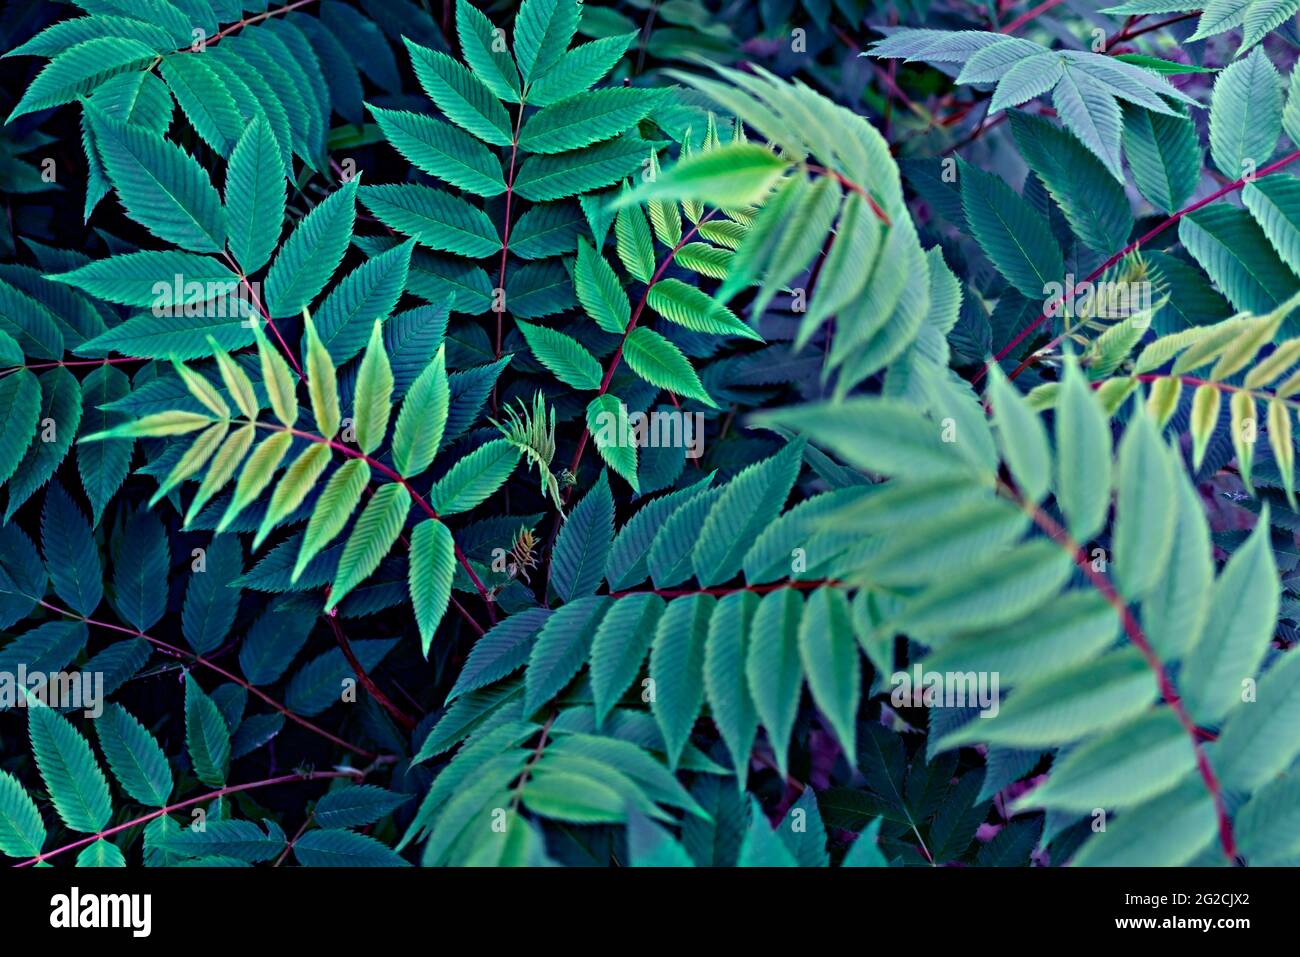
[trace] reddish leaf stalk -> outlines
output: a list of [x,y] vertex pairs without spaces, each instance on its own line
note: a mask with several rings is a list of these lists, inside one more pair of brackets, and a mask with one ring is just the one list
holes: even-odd
[[343,740],[290,710],[284,705],[247,681],[202,656],[164,641],[132,628],[83,616],[40,599],[39,604],[49,610],[94,626],[144,639],[166,654],[187,659],[240,686],[289,719],[326,740],[355,754],[373,760],[382,760],[381,756]]
[[[1268,175],[1286,166],[1300,158],[1300,150],[1296,150],[1263,168],[1250,177],[1244,177],[1227,184],[1206,197],[1179,210],[1158,224],[1146,233],[1110,256],[1084,279],[1081,284],[1093,282],[1125,257],[1189,214],[1243,187],[1249,182]],[[1018,332],[994,357],[994,362],[999,362],[1038,327],[1047,322],[1057,306],[1063,303],[1064,294],[1053,300],[1038,318]],[[1063,334],[1026,358],[1010,373],[1009,378],[1015,378],[1042,355],[1052,349],[1064,339]],[[978,383],[988,372],[986,365],[975,372],[971,380],[972,384]]]
[[359,779],[365,777],[365,772],[357,769],[315,772],[311,771],[296,773],[230,786],[154,810],[149,813],[59,847],[13,865],[15,868],[32,866],[69,851],[88,845],[126,830],[146,823],[169,813],[232,794],[289,782],[319,780],[347,777]]
[[418,722],[401,710],[376,684],[356,656],[338,620],[337,615],[330,614],[325,616],[335,637],[340,649],[362,685],[377,703],[382,707],[408,732],[414,729]]
[[1105,574],[1095,570],[1085,550],[1072,539],[1067,531],[1041,509],[1017,495],[1012,495],[1029,514],[1035,524],[1054,541],[1070,553],[1076,565],[1092,585],[1117,612],[1128,640],[1138,649],[1151,671],[1155,674],[1160,694],[1189,736],[1196,759],[1197,769],[1214,804],[1217,819],[1220,843],[1229,862],[1236,861],[1236,847],[1231,818],[1228,812],[1219,780],[1203,748],[1200,730],[1186,709],[1168,673],[1127,604],[1118,594]]

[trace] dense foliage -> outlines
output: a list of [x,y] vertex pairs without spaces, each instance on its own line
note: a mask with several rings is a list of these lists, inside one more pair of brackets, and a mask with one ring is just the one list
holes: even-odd
[[78,8],[45,1],[6,5],[0,27],[9,90],[0,156],[7,213],[0,287],[0,854],[22,865],[541,864],[854,866],[1293,863],[1300,859],[1300,665],[1289,649],[1299,617],[1292,415],[1300,399],[1300,182],[1285,169],[1300,156],[1299,0],[978,3],[971,0],[537,0],[422,5],[408,0],[76,0]]

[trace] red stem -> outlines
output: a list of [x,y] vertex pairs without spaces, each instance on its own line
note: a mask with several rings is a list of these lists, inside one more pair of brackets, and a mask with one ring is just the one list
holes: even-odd
[[233,34],[248,26],[277,15],[284,14],[304,6],[313,0],[296,0],[291,3],[239,21],[224,28],[211,39],[204,41],[197,51],[191,46],[181,48],[174,52],[180,53],[198,52],[228,36]]
[[[407,479],[383,463],[365,453],[332,439],[297,429],[256,422],[258,426],[268,429],[287,432],[297,437],[324,444],[346,456],[363,460],[372,468],[404,487],[410,496],[430,518],[441,521],[441,517],[422,495],[418,493]],[[487,606],[490,619],[495,624],[496,620],[495,605],[485,586],[474,571],[459,545],[454,544],[454,551],[457,559],[464,569]]]
[[106,829],[13,865],[17,867],[32,866],[71,850],[85,846],[128,829],[148,822],[171,812],[236,793],[283,783],[349,777],[357,778],[364,777],[364,772],[357,770],[309,771],[285,775],[237,785],[232,785],[155,810],[119,825]]
[[1063,0],[1042,0],[1044,1],[1022,14],[1000,30],[1004,35],[1013,33],[1022,26],[1044,13],[1059,5]]
[[1128,640],[1138,649],[1148,666],[1156,676],[1161,697],[1174,713],[1191,740],[1198,770],[1214,803],[1221,845],[1229,861],[1235,861],[1236,848],[1231,819],[1226,806],[1221,786],[1202,746],[1200,731],[1184,706],[1176,689],[1164,666],[1134,617],[1128,605],[1117,593],[1107,577],[1093,568],[1092,562],[1083,548],[1073,541],[1066,530],[1038,507],[1021,500],[1021,504],[1028,510],[1033,521],[1054,541],[1070,552],[1076,564],[1093,586],[1118,613]]
[[[1262,169],[1249,178],[1244,177],[1227,184],[1206,197],[1179,210],[1143,235],[1110,256],[1084,279],[1081,284],[1094,281],[1126,256],[1189,214],[1243,187],[1249,182],[1273,173],[1300,158],[1300,150],[1296,150]],[[993,362],[999,362],[1031,333],[1050,318],[1049,312],[1054,311],[1053,307],[1063,302],[1064,294],[1054,299],[1037,319],[1023,329],[995,355]],[[1014,378],[1035,361],[1038,356],[1053,348],[1064,339],[1062,334],[1021,362],[1010,374],[1009,378]],[[978,383],[989,370],[986,365],[975,372],[971,380],[972,384]]]
[[372,697],[408,732],[414,729],[417,722],[403,711],[381,691],[356,657],[336,615],[330,614],[326,616],[337,643],[358,679]]
[[290,348],[251,284],[231,256],[223,250],[222,255],[230,267],[238,274],[241,283],[252,298],[259,311],[274,334],[281,348],[293,366],[301,381],[305,381],[305,374],[295,354]]
[[368,759],[376,759],[381,756],[352,744],[336,736],[295,713],[250,683],[200,655],[162,641],[136,629],[86,617],[40,599],[39,604],[44,608],[91,625],[144,639],[165,653],[178,657],[186,658],[237,684],[294,722],[338,746]]

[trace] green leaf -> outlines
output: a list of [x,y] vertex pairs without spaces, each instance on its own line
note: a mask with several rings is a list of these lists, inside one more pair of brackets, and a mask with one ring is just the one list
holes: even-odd
[[1188,117],[1173,117],[1127,104],[1124,109],[1123,148],[1138,187],[1144,197],[1163,213],[1172,214],[1186,204],[1198,184],[1201,175],[1202,153],[1193,122]]
[[[254,538],[254,548],[259,547],[274,528],[299,507],[331,460],[331,447],[323,443],[312,443],[288,468],[273,492],[265,514]],[[256,467],[251,461],[245,468],[245,476]],[[237,487],[235,498],[240,497]]]
[[451,121],[486,143],[499,146],[510,146],[512,142],[511,122],[506,110],[483,82],[471,71],[446,55],[423,47],[404,37],[415,73],[425,92]]
[[326,793],[316,805],[314,818],[323,828],[358,827],[376,822],[386,817],[394,810],[411,799],[410,795],[396,793],[377,786],[360,784],[345,786]]
[[479,196],[490,197],[506,192],[506,184],[500,162],[484,144],[457,128],[429,117],[414,113],[385,109],[368,105],[380,128],[393,147],[415,167],[456,187]]
[[36,433],[40,417],[42,389],[35,375],[24,369],[0,380],[0,482],[6,481],[17,468]]
[[775,590],[762,598],[752,618],[750,638],[746,652],[745,673],[752,700],[775,754],[779,773],[784,780],[787,775],[789,740],[798,710],[803,680],[803,673],[798,635],[803,612],[803,599],[794,588]]
[[706,391],[695,371],[678,347],[658,333],[644,327],[637,327],[629,333],[623,344],[623,354],[632,370],[645,381],[685,397],[697,399],[713,409],[718,407]]
[[445,346],[440,346],[434,358],[424,369],[407,392],[395,426],[392,444],[392,456],[399,473],[406,479],[419,474],[430,465],[440,446],[447,421],[450,402],[449,382],[445,366]]
[[1168,561],[1159,580],[1142,600],[1142,625],[1148,639],[1159,656],[1166,660],[1179,658],[1198,643],[1207,618],[1214,573],[1211,544],[1199,494],[1183,472],[1179,463],[1175,463],[1176,523]]
[[770,827],[760,805],[755,798],[750,797],[750,823],[739,852],[737,867],[797,867],[798,863],[794,856],[784,843]]
[[124,527],[124,543],[115,557],[113,573],[113,598],[117,615],[140,631],[147,631],[165,615],[168,595],[167,579],[170,560],[168,539],[163,525],[155,515],[147,512],[138,512],[128,517]]
[[37,806],[16,778],[0,770],[0,851],[7,856],[17,858],[33,857],[40,854],[46,835],[46,831]]
[[220,252],[224,248],[226,233],[225,214],[219,197],[203,167],[181,148],[140,127],[119,122],[88,105],[87,110],[104,167],[128,215],[162,239],[195,252]]
[[201,570],[193,570],[187,587],[182,619],[183,634],[190,646],[200,653],[212,652],[224,641],[235,619],[239,597],[239,588],[234,584],[243,572],[243,555],[241,543],[236,535],[216,536],[206,549]]
[[113,75],[147,66],[155,57],[155,50],[140,40],[127,37],[101,36],[84,40],[55,55],[25,89],[22,97],[7,119],[7,123],[23,115],[67,103],[92,90]]
[[999,448],[1022,495],[1028,501],[1037,504],[1046,494],[1051,484],[1051,454],[1046,431],[1040,418],[1010,383],[998,365],[990,363],[989,393],[993,406],[993,421],[997,429]]
[[563,54],[552,68],[529,85],[527,101],[532,105],[545,106],[588,89],[612,70],[638,35],[634,31],[617,35],[604,37],[577,46]]
[[1166,708],[1152,711],[1133,721],[1093,739],[1070,751],[1053,765],[1052,772],[1045,783],[1022,797],[1015,805],[1016,810],[1033,807],[1087,814],[1097,807],[1123,809],[1156,797],[1174,787],[1196,767],[1196,754],[1190,737],[1172,711]]
[[246,275],[265,266],[277,246],[285,214],[285,180],[279,146],[268,122],[259,116],[244,131],[230,155],[225,190],[229,246],[232,253]]
[[328,438],[334,436],[340,425],[339,399],[334,364],[329,352],[318,335],[314,322],[308,320],[305,325],[307,342],[306,363],[306,375],[313,413],[319,433]]
[[1142,598],[1162,580],[1174,539],[1176,518],[1174,477],[1171,459],[1143,405],[1139,404],[1119,444],[1117,456],[1115,522],[1112,542],[1115,560],[1112,576],[1120,594],[1130,601]]
[[520,73],[526,86],[543,76],[559,61],[576,31],[583,8],[576,0],[524,0],[516,17],[514,28],[514,51]]
[[856,764],[856,715],[861,689],[859,650],[850,619],[848,601],[838,589],[824,586],[810,593],[799,628],[798,641],[800,656],[814,702],[830,724],[850,764]]
[[381,320],[376,319],[373,324],[371,336],[358,371],[354,400],[355,427],[358,447],[366,454],[373,453],[382,443],[387,431],[394,381],[393,374],[384,345]]
[[1056,477],[1057,501],[1065,517],[1067,526],[1077,542],[1085,543],[1103,527],[1109,505],[1111,481],[1111,436],[1108,418],[1076,363],[1068,360],[1056,403],[1057,468]]
[[959,172],[963,208],[974,237],[1001,274],[1025,297],[1032,300],[1042,300],[1050,284],[1060,282],[1065,273],[1064,261],[1046,220],[997,176],[964,164]]
[[1075,866],[1134,867],[1177,867],[1188,863],[1213,840],[1217,827],[1215,808],[1200,779],[1194,776],[1175,789],[1128,812],[1109,823],[1105,831],[1092,835],[1070,862]]
[[212,257],[172,250],[135,252],[91,261],[75,269],[48,278],[71,285],[101,299],[126,305],[157,308],[183,312],[185,307],[215,298],[213,290],[234,291],[239,278],[225,265]]
[[94,612],[103,597],[103,574],[98,550],[91,535],[91,529],[79,508],[59,483],[54,483],[47,492],[41,517],[42,548],[55,593],[75,611],[87,616]]
[[556,153],[581,148],[617,135],[631,128],[654,109],[667,91],[625,87],[614,87],[577,94],[546,107],[530,117],[520,130],[518,148],[534,153]]
[[1289,175],[1271,175],[1247,184],[1242,194],[1242,200],[1279,256],[1293,272],[1300,271],[1300,181]]
[[[1089,247],[1105,255],[1125,245],[1135,223],[1123,186],[1097,158],[1083,147],[1078,140],[1045,119],[1016,111],[1010,114],[1012,131],[1020,151],[1065,215],[1072,231]],[[1199,153],[1196,162],[1196,172],[1199,176]]]
[[417,184],[366,186],[360,192],[360,199],[382,223],[412,237],[420,244],[429,248],[471,258],[479,258],[499,254],[503,242],[494,225],[485,213],[461,198],[444,191]]
[[64,338],[52,313],[39,302],[7,283],[0,280],[0,330],[14,339],[21,350],[21,354],[43,359],[60,360],[64,350]]
[[215,855],[249,863],[272,860],[285,848],[285,835],[270,817],[263,819],[267,832],[251,821],[227,819],[206,821],[203,828],[198,830],[185,826],[168,835],[162,843],[167,852],[204,859]]
[[759,597],[750,592],[735,592],[720,600],[710,620],[704,658],[704,675],[706,694],[713,720],[727,746],[740,786],[744,787],[747,780],[749,759],[758,725],[758,715],[749,692],[744,669],[748,654],[752,618],[759,603]]
[[1297,799],[1300,795],[1300,775],[1293,771],[1266,784],[1242,807],[1234,823],[1236,832],[1239,836],[1241,852],[1253,866],[1290,863],[1300,851],[1300,825],[1296,815]]
[[1281,589],[1269,536],[1269,511],[1266,505],[1246,542],[1233,554],[1213,585],[1208,618],[1200,640],[1189,650],[1179,676],[1179,686],[1190,714],[1201,724],[1216,724],[1236,702],[1240,702],[1268,650],[1277,619]]
[[449,602],[456,561],[451,533],[443,523],[430,519],[417,524],[411,536],[409,576],[409,586],[412,605],[420,632],[423,652],[427,659],[438,626]]
[[640,672],[655,632],[655,627],[666,606],[665,600],[652,593],[644,592],[631,594],[615,600],[601,621],[591,645],[590,673],[596,725],[601,726]]
[[[1122,117],[1113,86],[1095,77],[1075,64],[1066,71],[1054,90],[1053,104],[1064,125],[1096,156],[1117,179],[1123,179],[1120,158],[1122,131]],[[1143,98],[1143,104],[1158,111],[1163,104],[1158,97],[1150,94],[1150,102]]]
[[1284,654],[1259,681],[1257,697],[1232,711],[1224,725],[1212,755],[1212,762],[1225,787],[1245,793],[1255,790],[1288,768],[1300,751],[1300,742],[1286,730],[1292,726],[1291,720],[1300,709],[1300,659]]
[[762,337],[747,324],[739,319],[732,311],[719,303],[702,290],[674,277],[668,277],[660,280],[648,289],[647,304],[666,319],[693,331],[716,335],[735,336],[762,341]]
[[639,206],[629,205],[618,210],[615,219],[616,251],[619,259],[632,277],[643,283],[650,283],[656,268],[654,245],[650,225],[644,212]]
[[314,557],[342,531],[369,481],[370,471],[368,463],[360,459],[351,459],[343,464],[330,478],[318,499],[306,529],[292,575],[292,581],[296,582]]
[[696,578],[706,587],[729,580],[740,571],[745,555],[758,535],[779,515],[799,473],[805,443],[796,441],[788,444],[774,456],[748,466],[726,486],[704,520],[692,558]]
[[234,99],[218,74],[201,56],[182,55],[163,57],[159,65],[160,73],[185,115],[201,138],[221,156],[227,157],[241,136],[245,124]]
[[1282,94],[1280,78],[1263,50],[1259,48],[1246,58],[1232,63],[1216,78],[1210,106],[1210,149],[1216,168],[1230,179],[1246,176],[1267,163],[1275,150],[1282,120]]
[[586,659],[598,624],[610,600],[604,596],[585,596],[561,607],[547,619],[531,649],[525,674],[524,711],[530,715],[560,692],[579,671]]
[[595,390],[600,387],[603,375],[600,363],[578,342],[572,338],[547,327],[519,321],[516,324],[537,360],[565,384],[579,390]]
[[1072,557],[1067,550],[1046,538],[1029,541],[1010,550],[976,560],[964,569],[926,588],[909,601],[893,627],[926,641],[955,629],[967,630],[1008,624],[1048,602],[1065,583],[1073,569]]
[[96,761],[89,744],[68,720],[47,706],[29,704],[29,730],[32,748],[40,774],[59,817],[69,829],[84,833],[95,833],[106,828],[112,814],[111,799],[107,781]]
[[556,154],[531,156],[520,165],[515,182],[515,193],[528,201],[543,202],[566,198],[606,187],[616,183],[640,169],[648,144],[632,132],[582,149]]
[[660,172],[654,180],[641,182],[637,187],[619,197],[613,204],[618,207],[650,200],[696,201],[721,208],[739,208],[760,202],[790,165],[788,160],[776,155],[768,148],[754,144],[733,142],[708,151],[692,154]]
[[754,415],[753,421],[758,424],[783,426],[805,434],[813,441],[828,447],[854,467],[895,477],[924,479],[973,475],[971,466],[956,450],[957,443],[944,443],[939,424],[925,417],[912,404],[891,398],[855,397],[844,402],[813,404]]
[[841,863],[841,867],[888,867],[887,861],[878,846],[878,837],[882,818],[877,818],[861,831]]
[[214,702],[199,686],[193,677],[187,673],[185,680],[185,724],[186,744],[195,775],[204,783],[214,787],[225,785],[230,759],[230,730],[224,718]]
[[155,738],[137,720],[119,704],[111,703],[105,706],[103,714],[94,723],[100,745],[112,771],[124,790],[137,801],[149,807],[165,807],[174,785],[171,770],[165,754]]
[[613,537],[614,503],[606,473],[602,471],[601,477],[569,514],[559,532],[552,554],[549,583],[561,601],[567,603],[577,598],[592,594],[600,586]]
[[552,613],[547,608],[534,607],[511,615],[490,628],[485,635],[475,642],[467,660],[446,700],[450,702],[462,695],[477,691],[508,675],[526,663],[531,649],[542,626]]
[[1218,287],[1236,308],[1259,315],[1267,314],[1300,289],[1300,281],[1277,255],[1261,227],[1247,211],[1225,205],[1213,205],[1186,215],[1179,224],[1179,239]]
[[995,715],[971,722],[943,736],[935,746],[938,751],[978,741],[1022,748],[1057,746],[1117,726],[1147,710],[1157,695],[1156,679],[1136,649],[1126,648],[1108,654],[1098,662],[1088,662],[1035,682],[1022,684],[1011,698],[1000,705]]
[[703,666],[709,623],[716,601],[711,595],[695,594],[672,599],[658,621],[650,653],[651,707],[663,736],[670,768],[676,769],[703,702],[704,695]]
[[354,588],[375,571],[402,531],[411,503],[411,495],[404,486],[396,483],[388,483],[380,487],[371,498],[356,523],[340,558],[337,572],[325,605],[325,611],[329,613]]
[[[82,410],[80,389],[74,376],[65,368],[60,367],[44,373],[39,377],[41,396],[39,419],[43,431],[34,438],[10,479],[8,487],[9,497],[4,519],[6,523],[35,491],[46,483],[66,456],[79,427]],[[54,427],[45,432],[52,421]],[[44,440],[47,435],[51,441]]]
[[456,0],[456,29],[463,57],[473,73],[500,99],[515,103],[520,102],[521,86],[519,72],[512,57],[504,48],[504,32],[498,28],[468,0]]
[[280,318],[298,314],[315,298],[339,264],[351,240],[355,216],[355,198],[361,177],[354,177],[332,193],[300,220],[277,253],[266,276],[265,289],[266,304],[272,318]]
[[628,815],[627,834],[629,867],[693,867],[694,863],[683,847],[666,831],[640,813]]
[[628,482],[635,494],[640,492],[637,470],[637,445],[630,424],[627,408],[619,398],[608,393],[594,397],[587,407],[586,421],[588,430],[602,458],[606,464]]
[[446,515],[468,510],[478,505],[499,488],[513,471],[520,458],[520,451],[506,439],[496,439],[486,443],[458,462],[433,486],[430,497],[434,507],[440,514]]

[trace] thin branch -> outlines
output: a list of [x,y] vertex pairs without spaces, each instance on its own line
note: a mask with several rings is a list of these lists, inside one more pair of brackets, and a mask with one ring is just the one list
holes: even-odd
[[[1300,158],[1300,150],[1296,150],[1265,167],[1249,177],[1244,177],[1227,184],[1209,195],[1177,211],[1143,235],[1110,256],[1087,276],[1080,285],[1093,282],[1125,257],[1145,244],[1187,215],[1243,187],[1248,183],[1277,171]],[[1051,301],[1038,318],[1018,332],[994,357],[993,362],[999,362],[1030,334],[1040,326],[1049,321],[1050,316],[1064,300],[1063,293]],[[1014,378],[1064,339],[1063,333],[1026,358],[1010,373],[1009,378]],[[987,365],[977,370],[971,378],[972,385],[978,383],[988,372]]]
[[1004,34],[1011,34],[1035,18],[1059,5],[1064,0],[1045,0],[1022,14],[1000,30]]
[[[335,440],[313,433],[273,423],[253,421],[252,425],[266,430],[286,432],[297,437],[320,444],[324,444],[346,456],[363,460],[372,468],[403,487],[417,504],[430,518],[441,521],[441,517],[428,501],[418,492],[406,478],[382,462],[363,452]],[[453,543],[455,556],[475,586],[481,597],[487,605],[490,619],[496,623],[495,604],[485,586],[471,566],[467,557],[458,544]]]
[[375,683],[356,656],[348,640],[336,615],[330,613],[326,617],[340,649],[362,685],[377,703],[382,707],[408,732],[414,729],[417,723],[415,719],[403,712]]
[[64,853],[93,843],[175,811],[232,794],[289,782],[331,779],[345,777],[360,779],[365,777],[366,772],[357,769],[329,771],[306,771],[230,786],[160,808],[116,826],[106,829],[13,865],[17,867],[32,866]]
[[295,0],[295,2],[241,20],[224,28],[209,40],[205,40],[196,49],[193,45],[180,48],[174,52],[181,53],[200,52],[224,38],[238,32],[244,28],[277,15],[281,15],[302,7],[314,0]]
[[249,682],[200,655],[163,641],[136,629],[87,617],[40,599],[39,605],[49,610],[94,626],[144,639],[165,653],[190,660],[237,684],[289,719],[338,746],[368,759],[379,760],[381,756],[343,740],[290,710],[284,705]]
[[1019,503],[1037,526],[1055,542],[1069,552],[1079,570],[1087,577],[1090,583],[1117,612],[1129,642],[1138,649],[1150,670],[1155,674],[1161,697],[1175,715],[1189,737],[1196,759],[1197,769],[1215,806],[1221,846],[1230,863],[1236,859],[1236,848],[1231,819],[1226,806],[1222,788],[1203,748],[1200,730],[1185,708],[1169,674],[1124,599],[1120,597],[1105,574],[1096,570],[1084,549],[1072,539],[1067,530],[1036,505],[1026,500],[1003,484],[1002,493]]
[[295,354],[290,348],[255,290],[231,255],[224,250],[221,255],[229,266],[236,272],[239,277],[240,282],[252,298],[259,311],[274,334],[277,341],[292,365],[301,381],[306,381],[305,374]]

